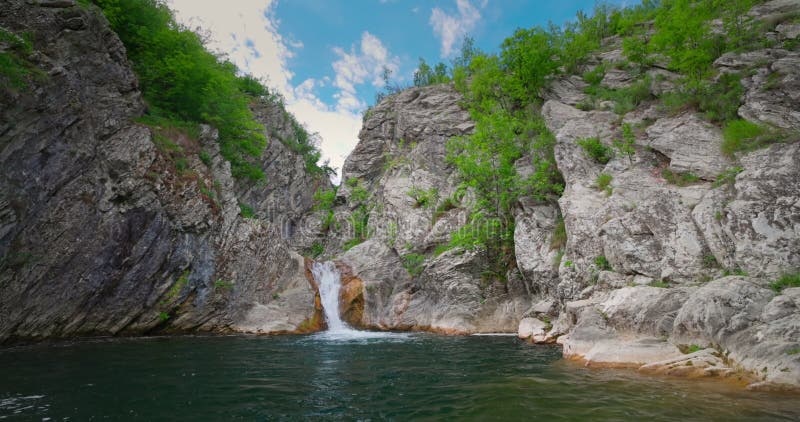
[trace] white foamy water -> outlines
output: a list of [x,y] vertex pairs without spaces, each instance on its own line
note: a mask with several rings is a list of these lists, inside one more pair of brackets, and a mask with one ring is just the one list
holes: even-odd
[[335,341],[343,341],[377,339],[404,339],[411,336],[406,333],[397,333],[355,330],[342,320],[339,314],[339,297],[341,286],[341,275],[332,261],[314,263],[312,267],[312,273],[319,289],[321,301],[328,330],[314,335],[315,339]]

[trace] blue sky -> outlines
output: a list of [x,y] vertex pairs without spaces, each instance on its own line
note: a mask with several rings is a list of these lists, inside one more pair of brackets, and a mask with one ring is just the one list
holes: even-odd
[[[457,53],[464,35],[470,35],[481,50],[493,52],[515,29],[547,24],[549,20],[559,25],[572,19],[578,10],[592,11],[595,0],[428,0],[229,0],[225,1],[167,0],[180,21],[193,28],[197,28],[208,37],[211,48],[225,54],[242,69],[267,80],[269,85],[284,95],[289,110],[312,131],[320,134],[323,157],[340,170],[345,157],[356,144],[363,110],[373,103],[375,92],[382,86],[381,71],[385,65],[393,70],[395,82],[405,85],[410,84],[420,56],[430,63],[447,62]],[[624,0],[611,0],[611,4],[623,4]]]

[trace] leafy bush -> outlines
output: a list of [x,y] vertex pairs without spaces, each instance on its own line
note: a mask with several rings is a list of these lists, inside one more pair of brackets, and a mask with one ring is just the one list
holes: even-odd
[[247,204],[243,203],[239,203],[240,211],[240,215],[244,218],[253,219],[257,218],[257,217],[253,208]]
[[583,80],[591,86],[598,87],[603,79],[604,79],[606,71],[605,66],[600,64],[590,71],[584,72],[583,75]]
[[403,265],[404,267],[412,277],[416,277],[423,271],[424,267],[425,256],[423,255],[411,253],[403,257]]
[[716,82],[702,84],[700,90],[697,95],[697,105],[700,111],[704,112],[706,118],[714,122],[724,122],[736,119],[738,116],[738,110],[741,104],[744,91],[744,87],[740,84],[741,75],[734,73],[728,73],[726,74],[721,74]]
[[629,162],[632,164],[633,155],[635,154],[635,136],[632,129],[631,124],[625,123],[622,127],[622,139],[614,139],[613,144],[619,154],[625,156],[629,157]]
[[263,171],[250,161],[249,157],[258,157],[266,145],[262,127],[256,123],[248,107],[253,78],[244,81],[238,76],[236,67],[206,50],[199,36],[176,22],[172,13],[165,4],[157,0],[94,0],[104,13],[124,44],[138,78],[150,114],[174,120],[208,123],[216,127],[220,135],[219,140],[222,154],[231,164],[233,176],[254,181],[264,180]]
[[775,281],[770,284],[770,288],[779,293],[785,288],[800,287],[800,272],[785,274]]
[[595,258],[594,263],[600,271],[601,270],[610,271],[613,269],[612,268],[609,262],[605,256],[602,255]]
[[703,256],[703,266],[706,268],[715,268],[719,266],[718,262],[715,256],[710,254]]
[[335,223],[334,206],[338,187],[334,185],[334,189],[328,190],[318,189],[315,193],[313,198],[315,202],[314,206],[314,210],[322,213],[321,222],[321,228],[323,232],[329,231]]
[[623,115],[635,109],[638,105],[647,100],[653,98],[650,89],[651,81],[649,77],[645,77],[627,87],[615,89],[606,88],[601,86],[591,86],[587,87],[586,91],[590,96],[605,100],[614,102],[614,112],[618,114]]
[[613,180],[613,176],[609,174],[605,173],[600,173],[597,177],[595,181],[596,186],[598,190],[602,191],[606,191],[609,196],[611,193],[610,188],[611,190],[610,184]]
[[737,166],[726,170],[717,177],[712,186],[715,188],[725,185],[732,185],[735,181],[736,176],[744,170],[742,167]]
[[682,350],[684,354],[689,354],[697,352],[704,349],[704,348],[695,344],[692,344],[688,346],[685,346],[683,350]]
[[212,163],[212,161],[210,156],[207,151],[203,150],[204,151],[200,151],[199,156],[198,154],[200,160],[208,167],[210,167]]
[[458,208],[460,205],[460,201],[455,195],[446,198],[436,206],[433,216],[433,221],[437,220],[448,211]]
[[448,74],[448,69],[446,65],[440,62],[432,68],[428,65],[424,59],[420,57],[417,69],[414,73],[414,86],[420,87],[430,85],[450,82],[451,78]]
[[735,120],[730,122],[724,127],[723,134],[724,139],[721,148],[722,152],[728,156],[732,156],[737,152],[745,152],[755,150],[765,146],[777,138],[774,132],[764,126],[745,120]]
[[350,191],[349,200],[353,203],[360,203],[366,201],[369,197],[369,192],[364,188],[362,183],[359,178],[350,178],[344,183],[351,189]]
[[428,208],[434,205],[438,199],[439,194],[437,189],[433,187],[427,190],[421,189],[413,185],[410,190],[406,192],[408,196],[415,200],[415,207],[423,207]]
[[19,35],[0,27],[0,92],[5,91],[27,88],[29,83],[34,79],[43,79],[46,74],[37,68],[26,59],[32,53],[32,44],[28,33]]
[[590,158],[601,164],[607,164],[613,157],[613,150],[605,145],[596,136],[591,138],[587,138],[577,141],[577,143]]
[[324,252],[324,245],[320,242],[314,242],[309,249],[308,254],[308,256],[312,258],[316,258],[323,254]]

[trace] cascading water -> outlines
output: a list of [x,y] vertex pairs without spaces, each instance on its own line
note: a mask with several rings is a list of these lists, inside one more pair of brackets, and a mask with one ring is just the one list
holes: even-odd
[[409,333],[398,333],[367,331],[355,330],[341,320],[339,313],[339,296],[341,285],[341,275],[333,262],[327,261],[325,262],[315,262],[312,266],[311,270],[318,287],[328,330],[315,336],[324,340],[343,341],[373,339],[388,339],[401,340],[409,337]]
[[339,296],[341,285],[341,279],[340,274],[333,262],[328,261],[314,263],[312,267],[312,273],[318,285],[319,291],[324,313],[329,332],[342,333],[351,331],[355,331],[342,321],[339,314]]

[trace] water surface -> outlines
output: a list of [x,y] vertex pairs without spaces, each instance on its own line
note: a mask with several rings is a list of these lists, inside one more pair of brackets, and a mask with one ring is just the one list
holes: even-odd
[[19,347],[0,351],[0,418],[7,420],[227,420],[306,420],[310,419],[369,420],[428,420],[460,418],[470,420],[670,420],[712,420],[727,421],[800,420],[799,397],[747,392],[726,383],[641,376],[632,371],[590,369],[561,361],[558,347],[531,345],[511,337],[455,337],[420,334],[364,333],[358,337],[321,333],[316,335],[263,337],[252,336],[115,339]]

